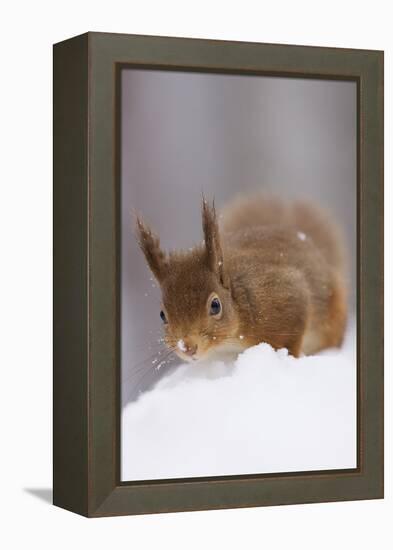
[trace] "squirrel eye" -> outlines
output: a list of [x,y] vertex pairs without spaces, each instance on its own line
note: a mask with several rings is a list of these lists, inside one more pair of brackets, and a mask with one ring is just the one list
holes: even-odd
[[160,313],[160,317],[163,323],[166,324],[168,323],[166,316],[163,310],[161,310]]
[[211,301],[210,310],[210,315],[214,315],[212,316],[218,315],[221,311],[221,304],[218,298],[216,297]]

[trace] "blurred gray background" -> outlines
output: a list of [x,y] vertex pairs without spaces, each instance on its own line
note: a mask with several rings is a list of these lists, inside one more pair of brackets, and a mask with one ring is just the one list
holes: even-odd
[[169,363],[155,369],[165,354],[164,346],[158,342],[161,334],[160,295],[137,245],[133,231],[133,210],[139,212],[161,237],[162,246],[167,248],[190,247],[201,239],[200,207],[202,190],[209,199],[215,197],[218,208],[235,195],[264,189],[285,197],[308,197],[330,210],[344,230],[349,257],[352,294],[351,301],[355,304],[356,240],[356,86],[354,82],[251,76],[124,69],[122,73],[121,104],[121,225],[122,237],[121,260],[121,340],[122,396],[123,405],[135,398],[171,367]]

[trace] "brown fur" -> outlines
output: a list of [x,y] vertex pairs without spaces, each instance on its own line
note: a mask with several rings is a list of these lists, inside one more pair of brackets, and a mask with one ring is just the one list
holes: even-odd
[[[189,360],[189,350],[197,350],[193,358],[205,358],[215,352],[236,352],[261,342],[267,342],[277,349],[284,347],[296,357],[301,353],[310,354],[328,347],[341,345],[346,323],[346,291],[343,283],[344,259],[340,235],[325,213],[314,205],[304,202],[288,204],[278,199],[257,196],[234,201],[223,210],[218,222],[214,206],[209,206],[203,199],[202,220],[204,243],[188,252],[165,253],[161,250],[158,237],[138,219],[137,228],[140,246],[152,271],[161,287],[163,306],[168,322],[164,327],[167,346],[175,348],[179,356]],[[220,317],[209,315],[209,309],[213,297],[219,297],[222,308]]]

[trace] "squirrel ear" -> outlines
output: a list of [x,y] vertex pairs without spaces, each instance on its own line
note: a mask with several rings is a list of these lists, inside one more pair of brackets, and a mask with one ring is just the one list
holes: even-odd
[[158,282],[162,281],[167,271],[167,257],[160,247],[160,240],[151,230],[148,226],[143,223],[141,219],[137,216],[136,223],[136,230],[138,242],[140,247],[153,274]]
[[202,207],[202,224],[204,236],[206,253],[206,259],[209,269],[215,273],[219,278],[222,285],[226,288],[230,287],[229,277],[226,275],[223,254],[220,242],[220,238],[214,202],[211,207],[207,202],[203,196]]

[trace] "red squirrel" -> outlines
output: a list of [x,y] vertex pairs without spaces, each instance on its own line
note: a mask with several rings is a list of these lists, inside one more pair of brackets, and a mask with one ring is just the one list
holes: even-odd
[[345,286],[345,266],[342,240],[338,229],[325,212],[312,203],[301,201],[291,203],[275,198],[266,198],[259,195],[236,200],[226,206],[218,217],[214,204],[202,200],[202,223],[204,242],[190,250],[167,253],[161,249],[159,237],[138,217],[136,226],[138,241],[148,264],[161,289],[162,307],[160,314],[164,328],[166,345],[175,351],[180,358],[187,361],[216,358],[237,354],[248,347],[264,342],[276,349],[285,348],[294,356],[315,353],[326,348],[340,346],[345,332],[347,313],[347,294]]

